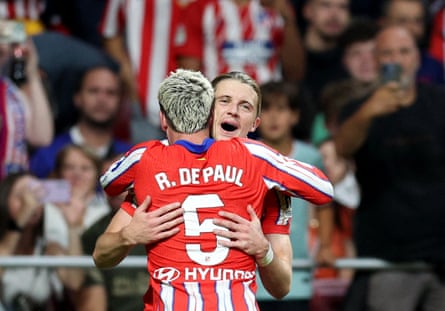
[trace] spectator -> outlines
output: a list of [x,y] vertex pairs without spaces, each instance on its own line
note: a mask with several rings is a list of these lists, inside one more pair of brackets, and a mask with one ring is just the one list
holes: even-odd
[[[42,233],[43,223],[43,203],[45,197],[38,180],[31,173],[24,172],[20,173],[12,173],[3,180],[0,185],[0,252],[2,256],[23,255],[33,256],[46,255],[82,255],[79,233],[76,222],[68,221],[70,238],[67,249],[56,243],[46,241]],[[68,294],[64,295],[64,288],[68,291],[77,290],[81,280],[79,270],[75,269],[60,268],[54,269],[34,267],[21,267],[0,269],[3,292],[2,300],[8,310],[71,310]],[[68,218],[69,211],[64,216]]]
[[62,2],[55,0],[46,0],[45,10],[42,17],[42,19],[49,25],[51,20],[58,19],[69,34],[69,35],[79,39],[100,49],[103,49],[103,41],[99,30],[100,26],[100,22],[107,0],[96,0],[92,1],[88,0],[79,0],[67,2]]
[[36,0],[32,1],[12,0],[0,2],[0,18],[22,22],[25,26],[26,34],[32,38],[39,56],[38,63],[49,97],[52,102],[56,133],[64,131],[75,122],[75,111],[71,100],[71,96],[77,76],[84,70],[92,66],[103,65],[117,70],[118,66],[102,50],[69,35],[68,29],[63,24],[58,11],[53,10],[53,0]]
[[183,37],[184,41],[179,43],[178,50],[179,67],[202,71],[211,80],[219,74],[231,71],[241,71],[248,74],[260,84],[271,80],[284,79],[293,81],[302,79],[304,71],[304,53],[293,10],[289,3],[285,0],[260,1],[256,0],[239,0],[223,1],[215,0],[213,1],[200,1],[190,4],[184,17],[184,23],[185,33]]
[[[350,16],[349,9],[349,0],[308,0],[304,7],[303,12],[305,18],[308,24],[304,36],[304,45],[306,49],[307,61],[306,71],[304,81],[308,87],[314,99],[318,101],[318,94],[327,83],[333,81],[347,77],[346,73],[342,65],[341,58],[341,51],[338,45],[338,41],[341,35],[348,25]],[[320,110],[317,102],[317,112]]]
[[[315,147],[305,142],[293,139],[292,128],[298,123],[299,115],[299,103],[298,90],[295,85],[282,82],[269,82],[261,86],[261,91],[263,98],[263,105],[259,130],[262,141],[282,154],[303,162],[308,163],[319,168],[323,168],[322,157]],[[284,297],[284,301],[278,301],[269,296],[260,282],[257,294],[260,310],[296,310],[309,310],[309,302],[312,293],[311,280],[312,271],[305,271],[293,270],[292,277],[292,286],[288,295]],[[290,234],[294,259],[309,259],[308,235],[310,208],[310,203],[296,198],[291,198],[292,206],[292,221]],[[331,231],[333,223],[332,212],[330,205],[324,205],[317,208],[316,213],[319,219],[321,238],[316,259],[320,264],[332,264],[334,259],[331,249]]]
[[[346,106],[341,115],[342,122],[335,138],[337,152],[342,156],[353,158],[357,167],[356,176],[361,188],[362,198],[354,219],[354,240],[358,257],[373,257],[400,263],[423,261],[433,266],[431,271],[375,271],[370,273],[369,284],[364,274],[356,274],[350,289],[346,310],[388,310],[445,309],[443,270],[445,262],[445,233],[444,228],[445,210],[442,206],[444,199],[445,150],[444,131],[445,108],[443,101],[445,90],[442,86],[416,83],[416,74],[421,60],[415,39],[407,29],[400,26],[390,26],[381,30],[376,37],[376,57],[378,65],[397,62],[402,68],[401,82],[390,82],[377,88],[370,96]],[[348,304],[355,300],[365,305]]]
[[[53,137],[54,125],[50,106],[43,87],[38,68],[38,55],[31,40],[18,44],[12,42],[13,38],[6,36],[2,36],[0,44],[0,66],[3,73],[0,78],[1,99],[0,104],[0,159],[1,163],[0,174],[0,180],[10,173],[28,169],[29,165],[28,158],[28,148],[39,147],[47,145],[50,143]],[[12,82],[6,74],[12,58],[13,47],[21,49],[17,50],[24,55],[26,79],[19,87]],[[2,21],[2,27],[6,27],[5,21]]]
[[[104,310],[117,310],[122,311],[143,310],[143,302],[141,298],[145,293],[149,277],[147,270],[143,268],[130,270],[114,269],[103,270],[93,269],[89,270],[86,276],[85,281],[79,293],[76,306],[77,310],[93,310],[97,311]],[[125,195],[112,197],[107,195],[108,202],[111,208],[110,212],[105,215],[93,224],[82,235],[82,242],[84,253],[88,255],[92,255],[97,238],[103,233],[114,215],[119,209]],[[129,256],[138,256],[145,255],[145,249],[143,245],[138,245],[131,250]],[[104,173],[112,163],[117,159],[117,155],[103,161],[102,170]]]
[[[349,101],[364,95],[374,87],[378,76],[378,70],[375,58],[375,36],[378,30],[377,24],[373,21],[365,19],[356,19],[351,21],[348,26],[339,38],[339,46],[342,52],[342,64],[348,75],[347,78],[329,82],[322,88],[319,98],[320,109],[315,118],[311,131],[311,141],[317,146],[329,139],[336,127],[336,119],[339,109]],[[331,100],[329,96],[339,97]],[[326,104],[328,102],[333,104]]]
[[67,144],[58,153],[55,162],[54,172],[51,177],[68,181],[71,189],[71,198],[68,203],[46,204],[44,218],[44,233],[46,238],[50,241],[54,241],[65,247],[69,243],[68,234],[69,223],[64,220],[63,214],[69,212],[72,214],[71,218],[76,218],[80,233],[87,229],[95,222],[110,211],[110,208],[103,193],[97,189],[98,184],[98,180],[101,170],[100,160],[87,148],[81,145]]
[[173,45],[179,16],[182,8],[180,4],[186,2],[177,0],[153,1],[123,0],[108,0],[106,5],[101,24],[101,30],[104,41],[104,48],[120,65],[120,73],[125,85],[126,96],[132,101],[134,113],[132,118],[131,133],[133,142],[138,142],[150,139],[163,139],[164,135],[159,126],[159,108],[157,104],[157,92],[159,85],[169,72],[177,68]]
[[417,76],[418,81],[426,83],[433,83],[444,84],[445,80],[445,76],[444,69],[441,63],[431,56],[425,46],[428,39],[426,32],[426,20],[425,22],[426,9],[422,0],[389,0],[384,7],[382,21],[383,25],[399,25],[407,28],[415,38],[420,51],[420,65],[418,69]]
[[[313,139],[321,154],[326,173],[334,186],[334,198],[332,204],[334,224],[332,236],[331,250],[335,257],[339,258],[350,257],[355,257],[355,250],[352,240],[352,216],[360,200],[360,191],[354,173],[354,166],[352,161],[338,155],[335,148],[334,138],[338,129],[338,112],[352,99],[362,97],[366,88],[357,81],[349,79],[331,83],[324,88],[320,98],[324,118],[322,124],[326,129],[326,133]],[[334,269],[330,267],[318,267],[314,272],[314,290],[311,302],[311,311],[329,311],[340,310],[343,301],[354,272],[352,269]],[[310,245],[311,249],[318,244],[318,234],[316,226],[310,225]]]
[[60,134],[73,125],[76,121],[76,109],[72,94],[76,91],[75,89],[80,75],[85,71],[91,68],[102,66],[106,67],[114,71],[118,71],[119,67],[105,52],[71,36],[52,31],[47,31],[31,36],[39,54],[39,64],[47,91],[51,99],[54,112],[56,134]]
[[352,20],[339,39],[339,45],[342,51],[342,63],[349,76],[349,78],[360,83],[367,85],[374,83],[376,80],[378,75],[378,71],[374,55],[375,51],[375,36],[378,30],[378,26],[374,21],[365,19],[357,19]]
[[89,148],[100,158],[104,158],[110,155],[126,152],[130,147],[130,144],[114,138],[114,125],[119,113],[121,101],[121,87],[118,75],[106,67],[93,67],[86,71],[79,80],[73,99],[79,112],[79,117],[77,123],[64,133],[58,135],[49,146],[36,150],[31,159],[31,169],[38,177],[43,178],[48,177],[54,167],[56,154],[66,145],[72,143],[85,146]]

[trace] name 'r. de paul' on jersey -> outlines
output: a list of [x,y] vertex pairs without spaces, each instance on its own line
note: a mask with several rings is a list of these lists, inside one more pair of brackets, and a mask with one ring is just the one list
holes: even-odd
[[154,177],[160,190],[177,186],[189,185],[191,184],[195,185],[222,182],[231,183],[240,187],[244,186],[241,180],[243,175],[243,170],[234,166],[217,164],[213,167],[197,168],[178,168],[177,175],[173,176],[168,176],[167,172],[161,172],[155,175]]

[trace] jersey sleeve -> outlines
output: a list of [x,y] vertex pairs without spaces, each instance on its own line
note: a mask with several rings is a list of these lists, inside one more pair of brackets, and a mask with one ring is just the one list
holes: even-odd
[[107,194],[111,196],[115,196],[120,194],[126,191],[132,187],[134,180],[136,171],[141,158],[145,151],[150,148],[150,144],[143,143],[135,146],[122,157],[111,165],[107,171],[100,177],[100,182],[104,190]]
[[288,235],[290,232],[290,226],[292,215],[292,211],[290,202],[290,198],[283,193],[275,190],[268,191],[264,200],[263,207],[263,216],[261,220],[262,228],[264,234],[284,234]]
[[244,144],[253,156],[254,162],[254,167],[263,174],[263,179],[267,187],[270,189],[274,188],[287,193],[292,196],[304,199],[314,204],[319,205],[328,203],[332,200],[333,194],[333,186],[324,173],[318,168],[309,164],[289,158],[279,153],[275,150],[258,141],[247,139],[243,139]]

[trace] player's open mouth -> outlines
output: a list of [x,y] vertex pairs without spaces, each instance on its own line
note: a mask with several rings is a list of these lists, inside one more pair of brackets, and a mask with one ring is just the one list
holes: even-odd
[[225,131],[232,132],[238,129],[239,128],[235,125],[228,123],[225,122],[221,124],[221,126]]

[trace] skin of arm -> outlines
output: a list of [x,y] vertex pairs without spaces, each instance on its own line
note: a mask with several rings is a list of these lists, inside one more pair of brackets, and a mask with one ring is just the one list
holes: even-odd
[[45,92],[39,72],[38,65],[38,58],[36,50],[32,42],[29,38],[26,43],[27,53],[28,54],[26,67],[27,77],[27,82],[21,88],[21,90],[25,95],[29,113],[27,120],[26,134],[27,140],[32,146],[44,146],[50,144],[54,134],[53,117],[48,98]]
[[289,235],[283,234],[269,234],[265,236],[262,230],[260,221],[250,205],[247,208],[251,219],[247,220],[236,214],[222,211],[218,214],[225,219],[214,219],[215,225],[227,228],[228,230],[215,229],[214,233],[219,236],[226,237],[230,241],[220,240],[222,246],[237,248],[250,255],[255,257],[257,262],[264,258],[268,250],[270,243],[274,253],[274,259],[270,264],[264,267],[258,267],[261,279],[265,287],[272,296],[278,299],[282,298],[289,292],[290,288],[292,272],[292,250]]
[[331,238],[333,233],[334,225],[334,219],[333,208],[330,203],[324,205],[315,207],[315,213],[318,220],[319,225],[318,230],[318,236],[320,244],[315,257],[317,264],[326,265],[332,265],[335,261],[335,257],[332,251],[331,246]]
[[139,98],[136,83],[135,74],[132,68],[130,60],[126,51],[125,46],[124,40],[122,35],[120,35],[110,38],[106,38],[104,41],[104,49],[119,63],[120,67],[120,74],[123,82],[128,93],[128,97],[134,102],[139,102]]
[[[16,249],[18,243],[20,239],[21,234],[20,232],[12,231],[8,231],[2,238],[0,241],[0,256],[9,256],[13,255]],[[1,279],[4,270],[1,266],[0,269],[0,277]]]
[[107,295],[105,287],[101,285],[92,285],[94,286],[89,286],[81,290],[76,300],[77,302],[76,306],[77,310],[88,311],[107,311]]
[[[60,204],[59,207],[61,210],[68,227],[68,249],[64,249],[60,248],[60,255],[75,256],[79,256],[83,254],[83,249],[81,239],[81,235],[83,231],[83,220],[87,206],[88,195],[82,190],[72,188],[72,197],[69,204]],[[83,269],[67,268],[60,268],[56,270],[63,284],[69,288],[75,290],[79,290],[84,280],[85,272]],[[55,251],[57,252],[57,247],[54,247]]]
[[368,130],[374,118],[392,113],[398,110],[403,105],[404,97],[404,90],[396,83],[391,82],[377,89],[371,96],[357,111],[342,124],[340,126],[338,132],[335,136],[335,144],[337,152],[340,156],[349,157],[353,155],[363,144],[367,136]]
[[305,71],[305,53],[300,33],[297,28],[296,19],[293,8],[287,0],[262,0],[261,2],[263,6],[272,8],[278,11],[284,19],[283,40],[280,53],[283,72],[283,76],[290,81],[299,81],[303,78]]
[[172,203],[150,212],[146,212],[151,202],[149,195],[140,206],[135,211],[133,217],[122,209],[118,210],[109,225],[103,234],[98,239],[93,254],[93,258],[98,268],[110,268],[116,266],[127,256],[129,251],[137,244],[150,244],[174,235],[179,232],[178,225],[183,222],[183,217],[178,217],[184,213],[178,202]]
[[178,63],[180,68],[188,69],[197,71],[200,70],[201,70],[201,63],[200,59],[195,57],[189,56],[178,57]]
[[281,299],[289,293],[292,277],[292,249],[289,235],[281,234],[269,234],[265,236],[271,244],[274,254],[274,259],[270,264],[264,267],[258,267],[261,279],[266,290],[276,299]]

